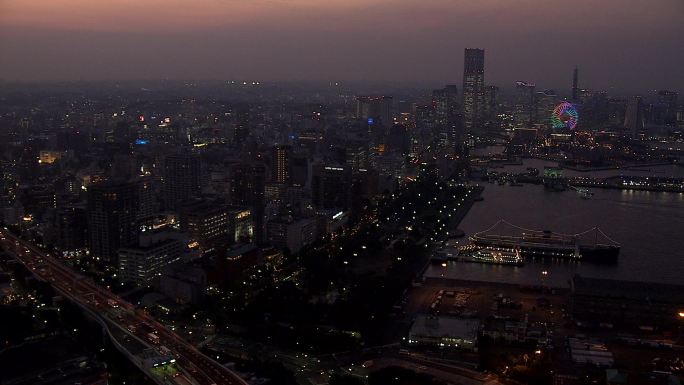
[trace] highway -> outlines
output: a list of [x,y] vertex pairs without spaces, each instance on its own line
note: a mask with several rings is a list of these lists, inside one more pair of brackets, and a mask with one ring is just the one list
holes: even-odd
[[[65,297],[102,318],[106,324],[116,327],[144,345],[159,348],[165,346],[185,375],[190,377],[191,383],[199,385],[247,385],[247,383],[234,372],[203,354],[192,345],[142,311],[138,310],[131,304],[68,267],[55,258],[4,229],[0,229],[0,243],[5,251],[26,266],[34,276],[48,283]],[[179,383],[169,379],[152,378],[158,383]],[[151,376],[150,371],[144,371]],[[139,366],[140,362],[133,362]]]

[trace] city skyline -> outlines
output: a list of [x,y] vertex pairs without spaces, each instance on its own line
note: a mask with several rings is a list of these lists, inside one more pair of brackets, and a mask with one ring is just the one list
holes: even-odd
[[684,78],[678,64],[684,59],[680,36],[684,31],[678,17],[684,13],[684,4],[675,0],[662,1],[655,4],[642,0],[631,2],[629,8],[615,0],[602,2],[599,6],[588,0],[576,1],[570,8],[559,2],[524,1],[513,4],[499,0],[453,3],[437,0],[422,4],[412,0],[389,3],[384,1],[362,2],[262,1],[253,2],[204,0],[191,4],[179,1],[164,7],[157,1],[134,3],[119,0],[92,4],[78,0],[70,0],[57,3],[5,1],[0,7],[0,67],[6,81],[181,79],[255,79],[265,81],[297,80],[418,82],[460,83],[463,48],[483,48],[487,53],[487,78],[489,83],[504,86],[519,80],[530,81],[546,88],[569,87],[571,72],[576,64],[582,69],[580,87],[634,91],[653,89],[684,89]]
[[684,0],[228,0],[0,0],[0,385],[313,385],[672,385],[684,382],[684,87]]

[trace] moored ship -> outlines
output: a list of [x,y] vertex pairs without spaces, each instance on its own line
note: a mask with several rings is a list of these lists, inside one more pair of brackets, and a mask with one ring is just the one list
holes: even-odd
[[[561,234],[546,230],[542,231],[526,229],[513,225],[505,221],[501,220],[491,228],[477,233],[470,237],[470,241],[476,246],[485,248],[489,247],[515,249],[520,250],[521,255],[525,257],[557,258],[579,260],[601,263],[613,263],[617,261],[621,245],[611,239],[597,227],[578,234]],[[502,229],[504,225],[508,229]]]
[[523,266],[523,259],[518,249],[499,248],[493,247],[484,247],[486,248],[481,248],[469,253],[464,254],[460,259],[465,262],[471,262],[489,264]]

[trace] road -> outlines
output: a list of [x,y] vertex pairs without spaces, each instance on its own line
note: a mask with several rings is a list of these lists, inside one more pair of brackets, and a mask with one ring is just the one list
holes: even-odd
[[[203,354],[192,345],[142,311],[136,309],[131,304],[68,267],[52,256],[14,235],[5,229],[0,229],[0,243],[6,251],[27,267],[36,277],[49,283],[66,297],[80,306],[91,311],[104,319],[106,323],[116,326],[129,335],[146,345],[168,348],[177,365],[193,378],[198,385],[247,385],[247,383],[234,372]],[[150,337],[151,333],[158,337]]]

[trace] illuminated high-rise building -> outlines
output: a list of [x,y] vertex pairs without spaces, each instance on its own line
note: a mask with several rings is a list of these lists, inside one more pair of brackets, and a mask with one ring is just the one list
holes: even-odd
[[278,145],[273,148],[272,178],[273,177],[273,182],[285,184],[290,182],[290,172],[291,166],[290,162],[291,160],[292,146]]
[[484,99],[485,101],[484,105],[483,114],[485,120],[495,120],[497,113],[498,115],[499,95],[499,88],[493,85],[489,85],[485,87],[485,95]]
[[455,146],[459,144],[462,140],[462,117],[460,111],[461,109],[458,90],[455,85],[448,85],[441,89],[433,90],[432,101],[434,112],[435,125],[437,126],[441,133],[445,135],[449,143]]
[[483,123],[484,101],[485,88],[484,81],[484,50],[467,48],[464,55],[463,95],[463,106],[464,128],[468,131],[478,131],[482,130]]
[[254,222],[254,235],[257,242],[263,242],[264,238],[265,193],[265,181],[266,167],[261,163],[252,163],[246,162],[235,165],[232,169],[231,174],[230,192],[231,201],[234,205],[247,206],[252,210],[252,215]]

